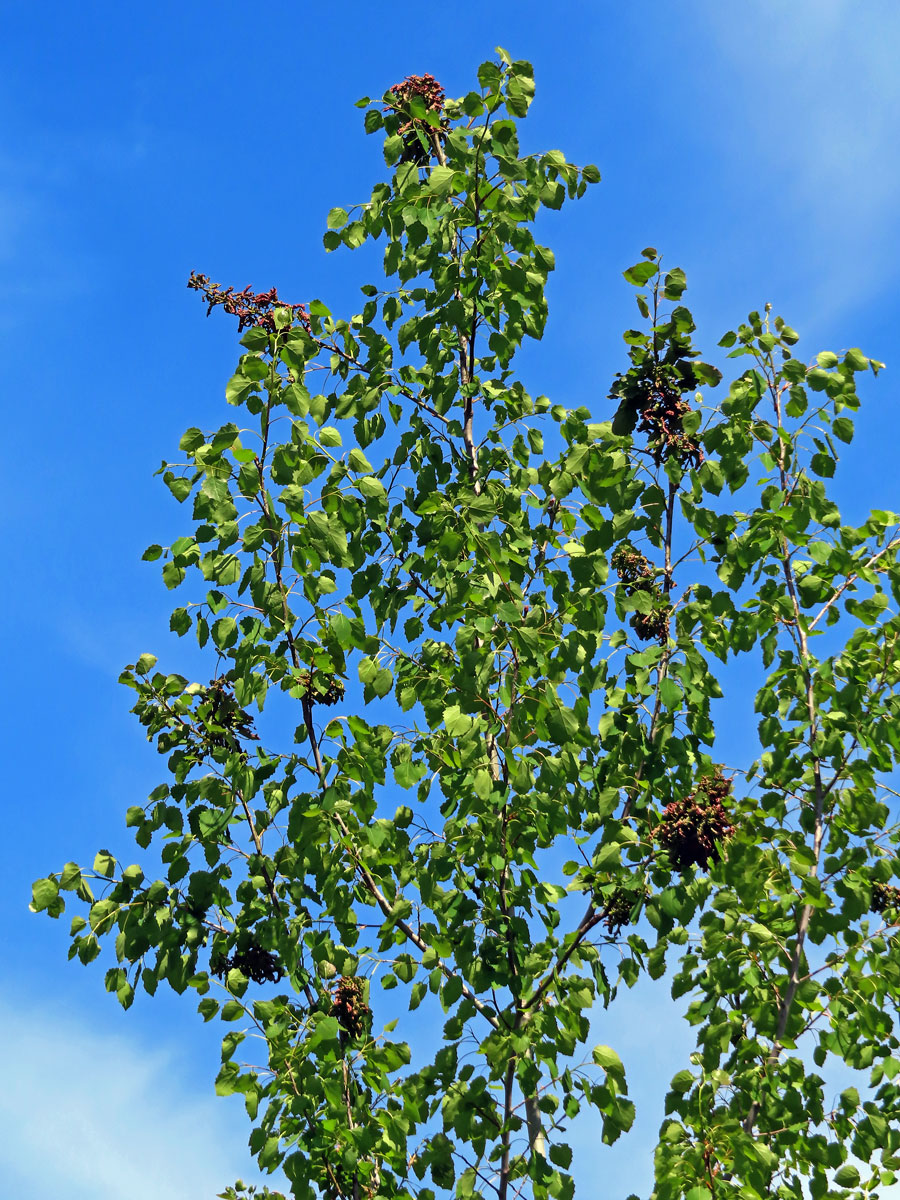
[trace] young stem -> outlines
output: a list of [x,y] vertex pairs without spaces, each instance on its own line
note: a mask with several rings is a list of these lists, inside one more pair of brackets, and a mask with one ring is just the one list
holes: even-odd
[[[823,786],[820,757],[814,750],[818,729],[811,660],[809,652],[807,630],[804,624],[795,581],[787,538],[782,535],[780,564],[794,615],[794,624],[804,680],[805,698],[809,728],[808,740],[812,755],[814,790],[813,862],[809,873],[812,878],[817,878],[824,835],[824,814],[825,790]],[[767,1070],[777,1062],[783,1048],[782,1042],[788,1023],[796,994],[801,982],[800,965],[814,907],[807,902],[800,911],[788,970],[788,984],[780,1001],[775,1037],[766,1060]],[[786,494],[788,490],[787,450],[783,437],[779,435],[778,465],[782,492]],[[752,1133],[762,1105],[755,1100],[749,1108],[743,1127],[746,1133]],[[781,394],[773,383],[771,387],[777,427],[782,429]]]
[[[678,485],[670,480],[667,499],[664,538],[664,573],[663,590],[667,600],[671,593],[673,581],[672,574],[672,552],[675,502],[678,494]],[[658,732],[659,720],[662,709],[661,686],[667,675],[672,652],[667,640],[658,668],[654,706],[648,731],[648,748],[653,749]],[[646,757],[638,763],[634,776],[634,787],[627,799],[623,811],[622,820],[626,819],[631,813],[637,794],[637,785],[643,776]]]

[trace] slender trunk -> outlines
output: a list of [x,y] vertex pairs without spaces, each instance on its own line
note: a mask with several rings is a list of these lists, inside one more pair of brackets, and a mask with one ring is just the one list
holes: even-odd
[[[470,391],[475,365],[475,342],[477,327],[477,310],[473,301],[471,321],[468,329],[458,328],[458,372],[463,395],[463,439],[473,490],[479,496],[483,488],[478,475],[478,456],[474,433],[474,397]],[[502,1160],[498,1200],[506,1200],[510,1169],[509,1132],[506,1128],[512,1112],[512,1097],[515,1075],[515,1059],[510,1059],[506,1072],[504,1090],[504,1148]],[[532,1153],[546,1157],[545,1139],[541,1126],[537,1097],[525,1097],[527,1131]],[[484,738],[490,773],[494,782],[501,782],[503,772],[498,744],[494,733],[488,732]],[[514,935],[511,921],[514,914],[506,906],[506,866],[501,881],[501,906],[506,922],[511,969],[515,975]],[[446,156],[436,130],[432,136],[436,157],[441,165],[446,166]],[[517,996],[517,1023],[524,1023],[525,1013]],[[479,218],[476,167],[475,194],[476,227]],[[453,232],[454,253],[458,253],[459,246],[458,235]],[[482,638],[475,638],[475,648],[483,647]],[[504,837],[507,815],[504,811]]]
[[498,1200],[507,1200],[509,1188],[511,1163],[511,1135],[510,1122],[513,1110],[513,1100],[515,1073],[515,1058],[510,1058],[507,1065],[504,1081],[503,1130],[501,1137],[502,1151],[500,1167],[500,1175],[497,1190]]

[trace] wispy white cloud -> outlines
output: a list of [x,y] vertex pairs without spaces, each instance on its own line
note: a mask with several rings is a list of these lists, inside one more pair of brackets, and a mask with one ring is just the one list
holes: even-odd
[[3,1030],[4,1087],[0,1090],[0,1173],[6,1182],[3,1193],[41,1200],[123,1200],[210,1200],[237,1177],[254,1178],[245,1144],[250,1127],[240,1105],[194,1089],[172,1048],[160,1049],[71,1016],[61,1022],[57,1013],[36,1006],[0,1003],[0,1026]]
[[[900,153],[895,132],[900,124],[900,76],[895,67],[900,37],[900,9],[888,0],[874,0],[864,6],[847,0],[759,0],[751,5],[711,3],[703,7],[719,56],[711,69],[718,77],[717,93],[725,100],[719,136],[741,162],[746,186],[762,209],[761,221],[783,221],[791,236],[791,269],[805,273],[807,286],[825,320],[891,283],[897,269],[896,233],[900,211]],[[723,76],[731,78],[731,90],[722,86]]]

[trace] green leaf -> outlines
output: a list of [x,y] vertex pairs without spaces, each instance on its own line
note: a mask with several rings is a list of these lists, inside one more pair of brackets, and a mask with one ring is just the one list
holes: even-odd
[[627,282],[639,287],[644,285],[657,274],[658,268],[655,262],[648,262],[644,261],[636,264],[623,272],[623,276]]
[[709,1200],[710,1194],[709,1189],[702,1185],[697,1185],[687,1190],[684,1196],[684,1200]]
[[455,188],[456,170],[448,166],[436,165],[430,171],[427,185],[429,191],[439,195],[447,195]]
[[356,248],[363,244],[366,238],[365,226],[362,222],[354,221],[349,224],[343,231],[341,235],[341,241],[351,249]]
[[192,453],[205,443],[205,438],[201,430],[196,427],[192,427],[183,434],[179,442],[179,449],[188,453]]
[[664,295],[667,300],[678,300],[686,289],[687,285],[685,273],[681,268],[675,268],[665,275],[664,282]]
[[660,697],[663,704],[668,708],[677,708],[681,706],[683,698],[681,689],[675,681],[666,677],[660,684]]
[[115,858],[108,850],[100,850],[95,857],[93,865],[93,870],[98,874],[108,878],[114,875],[117,863]]
[[348,214],[343,208],[335,207],[329,211],[326,222],[328,230],[334,230],[342,228],[348,222]]
[[181,636],[187,632],[191,627],[192,622],[188,611],[182,607],[174,610],[170,617],[170,630]]
[[162,577],[165,584],[170,589],[176,587],[185,579],[186,572],[185,568],[170,562],[165,564],[162,570]]
[[236,644],[238,636],[237,621],[231,617],[223,617],[214,623],[211,630],[212,639],[215,645],[221,650],[227,650]]
[[442,1003],[445,1010],[449,1010],[460,998],[462,994],[462,980],[457,974],[446,980],[443,986],[441,994]]
[[854,432],[854,424],[850,418],[842,417],[837,417],[832,424],[832,429],[836,437],[841,441],[849,444],[852,440]]
[[80,867],[75,862],[69,862],[64,866],[59,879],[59,890],[76,890],[80,885],[82,881],[82,875]]
[[611,1073],[624,1076],[624,1066],[619,1056],[610,1046],[599,1044],[592,1049],[592,1056],[594,1063]]
[[212,998],[204,998],[198,1003],[197,1010],[206,1023],[218,1013],[219,1007],[219,1002]]
[[179,502],[183,502],[188,496],[192,489],[192,485],[189,479],[182,477],[176,477],[167,472],[164,479],[171,493]]
[[842,1166],[834,1175],[834,1181],[839,1187],[852,1188],[859,1186],[861,1178],[860,1173],[857,1167],[849,1163]]
[[47,877],[35,881],[32,886],[32,901],[30,906],[33,911],[38,912],[50,909],[59,896],[59,885],[54,877]]
[[381,698],[389,694],[393,686],[393,676],[391,672],[388,668],[380,668],[371,682],[371,685],[375,695]]
[[386,491],[382,482],[373,476],[365,476],[357,480],[357,485],[362,495],[368,499],[382,499],[386,498]]
[[672,1091],[679,1094],[683,1094],[687,1092],[692,1088],[694,1081],[694,1077],[689,1070],[684,1069],[678,1072],[673,1078],[670,1086]]
[[470,732],[474,723],[472,718],[468,715],[463,713],[457,704],[444,709],[443,714],[444,724],[449,737],[462,737]]
[[563,204],[565,197],[565,190],[562,184],[558,182],[547,182],[540,191],[539,197],[541,204],[551,209],[558,210]]
[[557,1143],[550,1146],[549,1153],[550,1160],[556,1165],[564,1169],[568,1169],[571,1165],[573,1154],[572,1148],[564,1144]]

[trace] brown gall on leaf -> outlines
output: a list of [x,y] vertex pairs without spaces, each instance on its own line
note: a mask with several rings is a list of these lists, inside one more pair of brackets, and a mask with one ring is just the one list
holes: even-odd
[[877,883],[873,885],[870,903],[870,911],[877,914],[882,914],[891,909],[900,909],[900,887],[893,886],[883,883]]
[[664,381],[657,379],[646,384],[646,399],[638,411],[638,429],[647,435],[649,450],[657,467],[674,457],[682,467],[699,468],[705,458],[697,440],[685,433],[683,421],[692,410],[679,389]]
[[631,923],[631,915],[637,902],[644,899],[649,894],[646,886],[637,889],[620,884],[616,886],[610,895],[605,898],[598,898],[598,906],[602,905],[601,911],[604,922],[609,933],[614,936],[626,925]]
[[[433,154],[435,138],[442,143],[447,137],[448,127],[445,119],[436,127],[423,118],[414,116],[410,109],[411,101],[415,98],[421,99],[427,112],[439,115],[443,112],[445,96],[444,89],[432,75],[427,73],[421,76],[409,75],[400,83],[393,85],[387,94],[391,101],[382,111],[399,113],[404,119],[397,130],[403,141],[403,149],[399,161],[413,163],[418,166],[426,166]],[[425,145],[418,132],[424,134]]]
[[200,705],[199,714],[207,728],[203,741],[207,749],[241,750],[240,739],[258,741],[259,737],[254,730],[252,717],[238,705],[228,681],[223,678],[215,678],[210,681],[204,702]]
[[633,613],[630,623],[640,639],[647,641],[654,640],[665,646],[668,640],[672,607],[655,578],[653,568],[649,561],[629,543],[623,543],[614,552],[611,562],[629,596],[641,591],[650,595],[654,602],[651,611]]
[[303,700],[310,704],[319,704],[332,707],[343,699],[345,692],[345,685],[339,677],[311,670],[300,675],[298,679],[298,686],[304,690]]
[[345,1043],[361,1036],[368,1027],[371,1017],[371,1010],[366,1001],[366,981],[358,977],[342,976],[335,987],[330,1015],[336,1018],[341,1028],[341,1042]]
[[705,870],[711,861],[718,862],[721,856],[720,847],[735,831],[722,802],[731,794],[732,784],[717,769],[714,775],[702,778],[695,791],[682,799],[674,801],[666,807],[661,824],[657,830],[657,838],[661,846],[668,854],[672,864],[678,871],[686,871],[693,865]]
[[223,978],[234,968],[256,983],[272,982],[277,984],[284,976],[277,956],[272,952],[264,949],[253,942],[243,949],[237,949],[230,957],[214,953],[210,958],[210,972],[218,978]]

